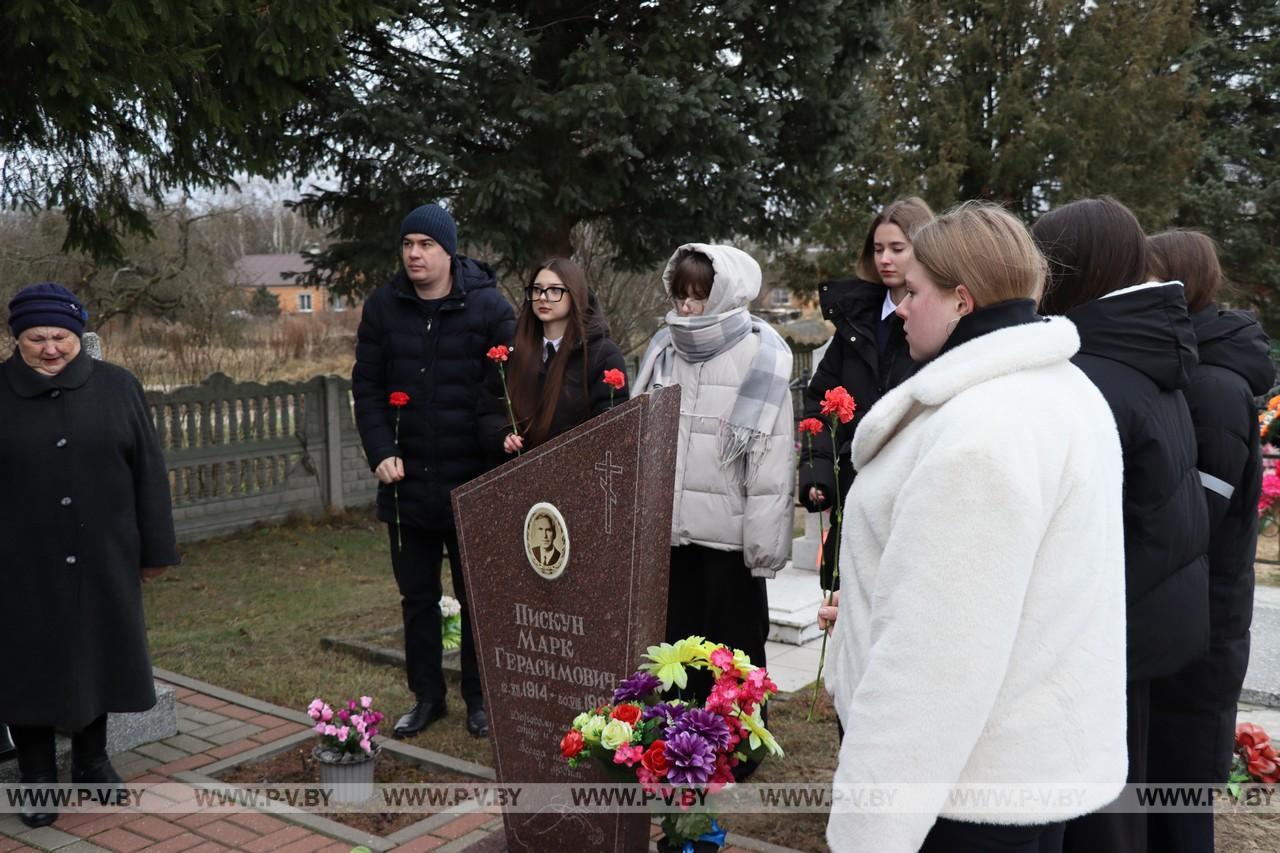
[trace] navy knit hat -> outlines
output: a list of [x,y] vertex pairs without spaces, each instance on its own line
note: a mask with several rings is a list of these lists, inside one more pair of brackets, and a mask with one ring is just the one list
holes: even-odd
[[21,290],[10,300],[8,321],[12,334],[15,338],[29,328],[44,326],[63,328],[71,331],[78,336],[82,335],[89,315],[82,303],[72,292],[62,285],[50,281],[29,285]]
[[443,208],[437,204],[431,203],[416,208],[403,220],[400,231],[401,240],[408,234],[423,234],[432,238],[452,257],[457,252],[457,236],[456,225],[451,215]]

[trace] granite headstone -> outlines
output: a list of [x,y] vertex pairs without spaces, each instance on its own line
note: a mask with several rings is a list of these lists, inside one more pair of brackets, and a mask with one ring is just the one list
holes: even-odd
[[[490,721],[496,775],[499,782],[608,782],[602,770],[590,765],[571,770],[559,753],[559,743],[577,713],[610,701],[615,684],[635,671],[646,647],[664,640],[673,490],[680,392],[677,386],[657,390],[617,407],[453,490],[452,499],[476,645]],[[552,808],[542,813],[505,813],[506,843],[511,851],[645,851],[649,843],[648,815],[570,812]]]

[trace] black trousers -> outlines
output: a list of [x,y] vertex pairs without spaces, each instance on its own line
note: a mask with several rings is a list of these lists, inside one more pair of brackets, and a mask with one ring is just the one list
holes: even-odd
[[[765,647],[770,626],[765,578],[752,577],[740,551],[721,551],[695,545],[672,547],[668,598],[666,641],[671,642],[693,635],[745,652],[756,666],[766,666]],[[709,695],[712,684],[710,673],[691,670],[688,689],[682,692],[683,696],[701,702]]]
[[[51,726],[10,725],[9,730],[18,754],[20,781],[29,782],[57,782],[57,769],[55,729]],[[72,734],[72,750],[73,772],[90,770],[107,761],[106,741],[107,715],[103,714],[80,731]]]
[[[1143,813],[1092,813],[1067,822],[1063,845],[1063,853],[1144,853],[1148,850],[1147,815]],[[1127,735],[1129,758],[1129,771],[1127,779],[1128,783],[1143,783],[1147,781],[1150,723],[1150,681],[1135,681],[1127,685]]]
[[419,700],[432,702],[444,699],[447,691],[441,660],[443,651],[439,603],[442,595],[441,569],[444,552],[448,553],[454,593],[461,604],[461,691],[469,712],[483,706],[483,698],[464,580],[461,568],[456,530],[430,530],[404,525],[400,529],[400,544],[397,548],[397,525],[388,524],[393,570],[401,596],[408,686]]
[[[1020,826],[967,823],[939,817],[920,848],[920,853],[1060,853],[1063,848],[1064,824],[1060,822],[1046,825]],[[1093,853],[1104,853],[1104,849],[1100,848]]]

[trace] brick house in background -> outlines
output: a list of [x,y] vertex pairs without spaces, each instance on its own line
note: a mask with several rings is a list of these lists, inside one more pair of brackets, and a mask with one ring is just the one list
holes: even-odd
[[351,307],[345,298],[331,297],[326,286],[299,283],[297,274],[309,272],[310,265],[300,253],[281,254],[256,254],[246,255],[237,260],[229,274],[230,284],[243,290],[248,299],[262,286],[278,299],[281,314],[335,313],[345,311]]

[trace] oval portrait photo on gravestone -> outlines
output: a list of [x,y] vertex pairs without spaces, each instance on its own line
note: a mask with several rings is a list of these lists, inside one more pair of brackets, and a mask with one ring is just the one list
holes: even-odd
[[557,508],[550,503],[540,502],[533,505],[527,513],[524,527],[525,549],[530,565],[539,576],[554,580],[562,574],[568,562],[570,547],[568,530],[564,518]]

